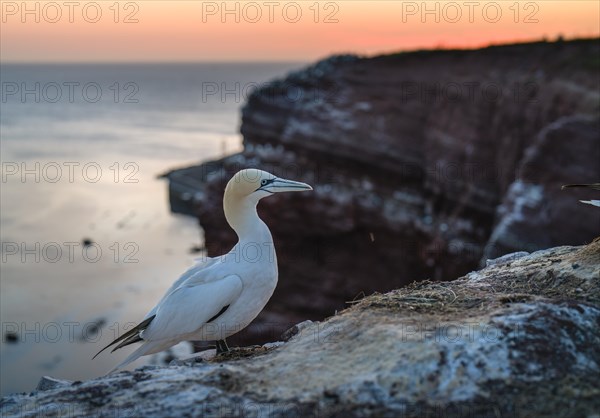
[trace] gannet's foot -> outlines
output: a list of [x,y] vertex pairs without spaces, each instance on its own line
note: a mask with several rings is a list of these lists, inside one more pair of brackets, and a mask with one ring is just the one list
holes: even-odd
[[230,350],[225,339],[221,340],[216,341],[216,354],[218,355],[229,352]]

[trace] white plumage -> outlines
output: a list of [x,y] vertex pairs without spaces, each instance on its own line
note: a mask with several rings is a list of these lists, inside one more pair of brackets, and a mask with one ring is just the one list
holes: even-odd
[[259,314],[270,298],[276,286],[278,278],[277,261],[271,233],[266,225],[258,216],[256,208],[260,199],[277,192],[313,190],[308,184],[278,178],[270,173],[255,169],[247,169],[236,173],[228,183],[224,194],[223,205],[226,219],[238,236],[238,242],[230,252],[220,257],[205,259],[194,265],[175,281],[159,302],[146,316],[140,324],[120,337],[96,354],[119,342],[113,350],[138,342],[143,344],[110,372],[115,371],[142,356],[162,351],[182,341],[217,341],[218,352],[226,350],[225,338],[242,330]]
[[580,200],[581,203],[588,204],[595,206],[600,207],[600,200],[591,200],[587,201],[583,200]]

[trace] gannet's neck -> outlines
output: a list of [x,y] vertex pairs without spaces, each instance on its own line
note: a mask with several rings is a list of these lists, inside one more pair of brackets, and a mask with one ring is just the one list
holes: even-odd
[[228,223],[236,233],[240,242],[246,242],[251,241],[263,243],[267,242],[272,242],[272,236],[267,226],[260,218],[257,213],[257,208],[258,200],[248,196],[242,197],[230,196],[226,193],[224,197],[223,204],[225,216]]

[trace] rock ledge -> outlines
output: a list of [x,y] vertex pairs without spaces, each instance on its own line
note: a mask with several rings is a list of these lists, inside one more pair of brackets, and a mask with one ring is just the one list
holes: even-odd
[[592,417],[600,408],[600,325],[600,238],[587,246],[551,248],[495,263],[451,282],[421,282],[383,294],[375,294],[353,303],[351,307],[322,322],[305,322],[289,332],[284,343],[236,349],[219,359],[210,356],[171,363],[169,367],[148,367],[82,382],[70,382],[46,377],[34,393],[9,395],[0,401],[2,416],[119,416],[176,417],[181,416],[340,417],[519,416]]

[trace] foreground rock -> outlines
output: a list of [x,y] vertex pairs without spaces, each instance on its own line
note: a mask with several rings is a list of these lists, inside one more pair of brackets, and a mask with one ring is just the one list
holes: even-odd
[[587,191],[560,189],[562,184],[597,182],[600,178],[599,67],[600,39],[565,42],[510,45],[471,51],[424,51],[366,58],[343,56],[327,59],[252,93],[242,113],[243,152],[225,159],[169,173],[172,208],[197,215],[205,233],[208,256],[226,253],[237,239],[225,222],[220,202],[226,181],[239,169],[254,166],[314,185],[314,193],[266,198],[258,208],[273,232],[280,262],[280,282],[273,299],[265,311],[243,337],[246,344],[267,341],[273,336],[264,334],[272,323],[294,323],[304,318],[319,319],[329,315],[362,292],[387,291],[420,279],[447,281],[479,267],[486,259],[517,251],[532,251],[559,245],[582,245],[600,234],[600,210],[580,204],[577,200],[596,198]]
[[48,390],[6,397],[1,401],[2,416],[129,416],[162,417],[199,416],[268,417],[459,417],[463,416],[490,417],[593,417],[600,407],[600,243],[599,239],[586,247],[561,247],[499,259],[484,269],[447,283],[423,282],[384,294],[369,296],[323,322],[301,324],[289,332],[287,342],[264,347],[237,349],[224,358],[175,361],[168,367],[149,367],[84,382],[72,383],[56,379],[45,379],[38,388]]

